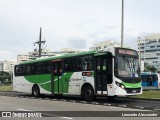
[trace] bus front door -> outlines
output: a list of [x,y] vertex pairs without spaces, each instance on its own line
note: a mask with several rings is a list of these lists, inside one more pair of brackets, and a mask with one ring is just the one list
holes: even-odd
[[52,70],[51,77],[51,87],[52,91],[51,89],[53,95],[55,93],[60,93],[61,95],[62,91],[62,89],[61,91],[62,87],[61,79],[63,68],[62,66],[63,62],[62,60],[55,60],[53,61],[52,62],[52,68],[51,72]]
[[95,61],[96,61],[95,64],[96,62],[95,73],[95,82],[96,94],[107,94],[107,84],[111,84],[112,82],[112,55],[111,53],[109,54],[100,56],[96,56]]

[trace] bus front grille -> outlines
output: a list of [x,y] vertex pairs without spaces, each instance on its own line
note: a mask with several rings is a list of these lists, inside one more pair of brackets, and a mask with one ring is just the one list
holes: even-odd
[[127,93],[140,93],[141,92],[141,88],[127,88],[125,89]]

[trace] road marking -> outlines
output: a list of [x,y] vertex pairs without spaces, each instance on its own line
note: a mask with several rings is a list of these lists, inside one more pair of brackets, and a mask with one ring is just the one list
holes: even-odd
[[68,119],[72,119],[74,118],[66,117],[62,117],[61,118]]
[[135,108],[142,109],[144,109],[144,107],[139,106],[135,106]]
[[75,103],[77,101],[73,100],[70,100],[70,101]]
[[88,102],[84,101],[79,101],[82,103],[86,104]]
[[128,106],[124,105],[119,105],[117,106],[126,108]]
[[100,104],[96,102],[91,102],[92,104],[96,105]]
[[102,104],[106,106],[111,106],[111,104],[106,103]]
[[49,98],[44,98],[44,100],[49,100]]
[[19,108],[17,108],[18,110],[23,111],[31,111],[29,110]]
[[50,114],[42,112],[40,113],[42,114],[54,117],[60,117],[64,119],[74,119],[70,117],[65,117],[57,115]]

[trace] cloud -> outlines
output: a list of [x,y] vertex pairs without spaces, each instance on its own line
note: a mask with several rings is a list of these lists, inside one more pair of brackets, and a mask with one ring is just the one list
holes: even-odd
[[[50,49],[54,51],[60,50],[60,48],[69,47],[76,49],[83,50],[87,50],[95,43],[102,41],[110,40],[121,41],[121,1],[113,0],[100,0],[102,1],[94,0],[68,0],[46,0],[48,1],[40,0],[26,0],[28,1],[16,0],[13,1],[9,0],[0,0],[0,17],[1,15],[0,24],[0,38],[1,42],[0,47],[0,51],[2,52],[3,56],[7,58],[12,56],[16,57],[22,50],[26,53],[31,51],[38,46],[33,47],[33,42],[36,42],[39,36],[39,28],[42,27],[42,38],[45,38],[47,46],[47,49]],[[138,0],[132,1],[126,1],[125,5],[124,28],[124,44],[136,48],[137,44],[136,45],[137,38],[143,36],[141,33],[149,31],[156,32],[160,30],[159,23],[160,17],[154,14],[148,14],[148,12],[151,13],[159,11],[159,7],[158,6],[159,0],[151,1],[141,0],[141,2]],[[155,7],[153,9],[149,9],[151,4]]]
[[4,51],[0,50],[0,56],[1,54],[0,61],[8,59],[12,59],[14,54],[13,52],[8,51]]
[[78,38],[70,38],[72,39],[68,39],[67,42],[69,47],[74,49],[83,50],[81,49],[86,49],[87,45],[86,39]]

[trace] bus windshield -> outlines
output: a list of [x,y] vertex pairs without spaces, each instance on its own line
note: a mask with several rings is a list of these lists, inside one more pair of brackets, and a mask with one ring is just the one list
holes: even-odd
[[115,59],[115,75],[121,77],[140,77],[139,71],[140,73],[139,67],[139,63],[138,58],[134,57],[124,56],[126,55],[122,55],[120,56],[116,56]]

